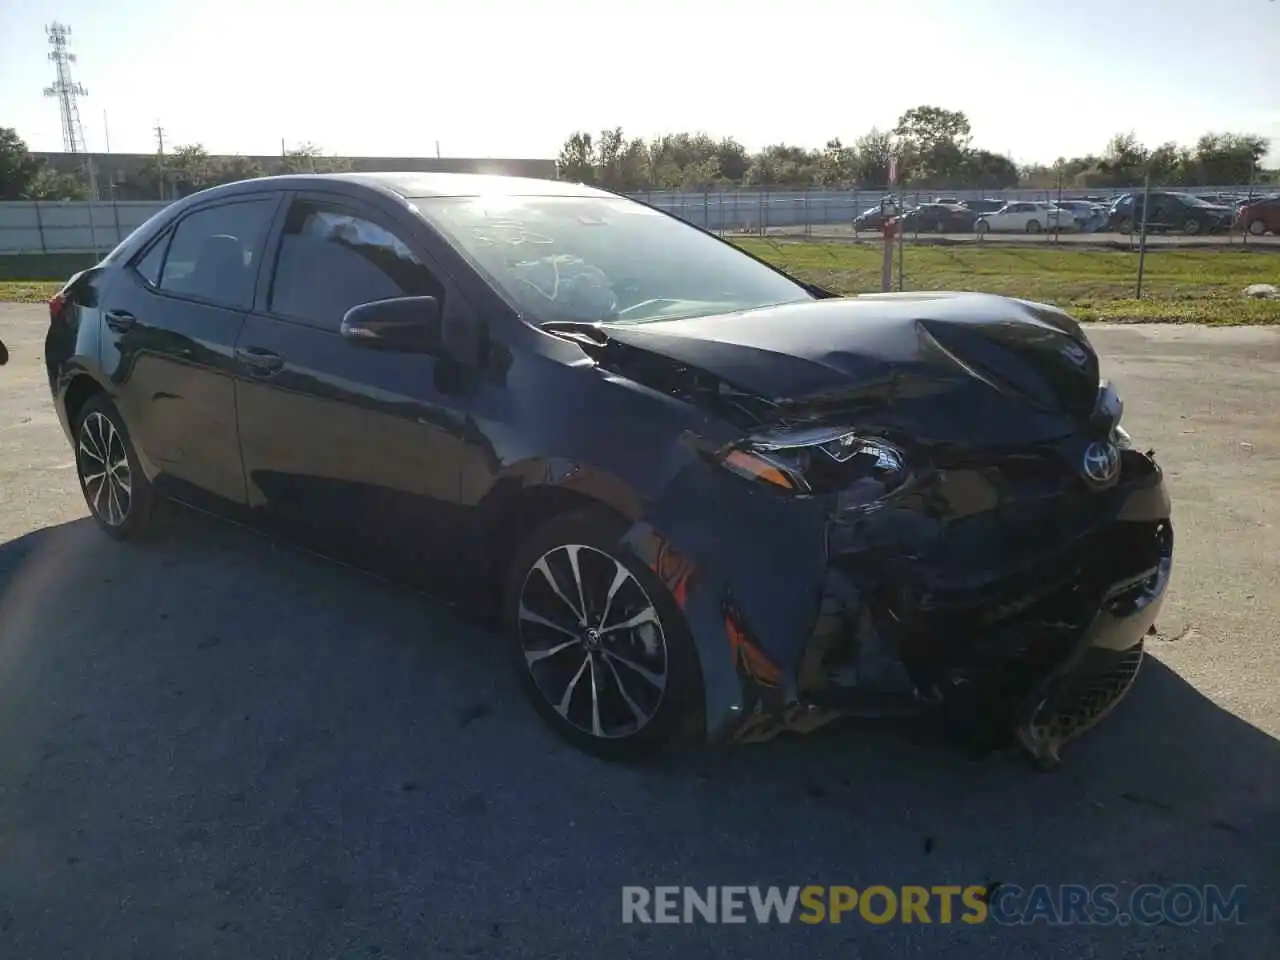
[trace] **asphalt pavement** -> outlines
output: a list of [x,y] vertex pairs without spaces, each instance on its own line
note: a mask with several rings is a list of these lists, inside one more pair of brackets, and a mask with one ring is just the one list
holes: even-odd
[[[521,699],[492,635],[426,598],[197,515],[179,515],[168,535],[145,547],[112,543],[89,522],[43,378],[43,307],[0,305],[0,334],[13,355],[0,372],[0,958],[541,957],[673,958],[1124,957],[1264,958],[1280,943],[1280,509],[1280,336],[1270,329],[1090,328],[1127,402],[1125,422],[1138,443],[1157,449],[1175,496],[1176,568],[1158,640],[1129,698],[1098,728],[1070,748],[1059,771],[1037,775],[1012,757],[974,759],[892,727],[851,726],[753,747],[688,749],[642,768],[604,764],[575,752],[548,733]],[[1190,884],[1246,885],[1240,925],[1126,925],[868,924],[623,925],[623,885]]]

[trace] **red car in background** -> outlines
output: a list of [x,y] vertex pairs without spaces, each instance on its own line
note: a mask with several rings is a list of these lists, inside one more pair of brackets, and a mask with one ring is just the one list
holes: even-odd
[[1235,223],[1236,228],[1257,236],[1267,233],[1280,234],[1280,194],[1245,203],[1238,210]]

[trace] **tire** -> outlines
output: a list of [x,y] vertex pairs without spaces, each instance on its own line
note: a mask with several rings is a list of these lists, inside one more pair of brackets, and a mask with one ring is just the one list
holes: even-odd
[[939,234],[943,234],[947,233],[947,226],[945,222],[940,220],[936,224],[935,231]]
[[1033,219],[1027,222],[1025,229],[1028,234],[1038,234],[1042,232],[1042,226],[1038,220]]
[[1201,225],[1199,221],[1193,218],[1190,218],[1184,223],[1182,232],[1186,235],[1190,236],[1198,234],[1201,229]]
[[974,228],[975,232],[979,237],[984,236],[989,232],[990,228],[988,223],[984,220],[980,220],[975,223]]
[[[680,607],[664,583],[620,541],[630,525],[616,513],[603,507],[589,507],[556,517],[537,530],[518,548],[504,580],[503,616],[511,658],[526,696],[543,720],[561,737],[588,753],[609,760],[625,761],[645,758],[665,748],[695,719],[704,690],[696,647]],[[633,629],[620,629],[620,625],[639,620]],[[577,603],[579,585],[586,603]]]
[[74,433],[77,475],[90,514],[103,532],[114,539],[122,541],[143,539],[155,531],[155,492],[142,470],[123,418],[105,394],[96,394],[87,401],[77,416]]
[[1131,234],[1133,231],[1133,223],[1131,219],[1127,217],[1120,217],[1115,224],[1115,232],[1121,234]]
[[1249,233],[1254,236],[1263,236],[1267,230],[1265,222],[1260,218],[1255,218],[1248,223],[1246,228]]

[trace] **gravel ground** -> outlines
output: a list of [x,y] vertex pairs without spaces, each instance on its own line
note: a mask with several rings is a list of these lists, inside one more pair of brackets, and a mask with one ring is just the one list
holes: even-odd
[[[892,730],[853,727],[755,747],[689,750],[645,769],[600,764],[560,744],[537,722],[497,660],[494,638],[422,597],[201,517],[179,516],[170,535],[146,547],[114,545],[90,526],[42,376],[43,308],[0,305],[0,334],[14,354],[0,381],[0,957],[573,957],[869,958],[915,956],[1264,958],[1280,939],[1280,743],[1280,604],[1276,492],[1280,487],[1280,338],[1274,330],[1135,327],[1090,330],[1127,401],[1126,424],[1138,442],[1157,448],[1175,494],[1176,570],[1158,642],[1129,699],[1098,729],[1070,749],[1059,772],[1039,776],[1006,757],[975,761]],[[1246,884],[1242,926],[901,925],[641,926],[620,923],[622,884],[990,884]]]

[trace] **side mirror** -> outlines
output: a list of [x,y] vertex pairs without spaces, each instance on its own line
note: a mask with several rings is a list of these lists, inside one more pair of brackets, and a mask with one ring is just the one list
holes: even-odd
[[439,354],[442,350],[442,321],[439,301],[434,297],[423,296],[390,299],[370,302],[353,307],[344,315],[340,329],[341,337],[355,345],[371,349],[393,352]]

